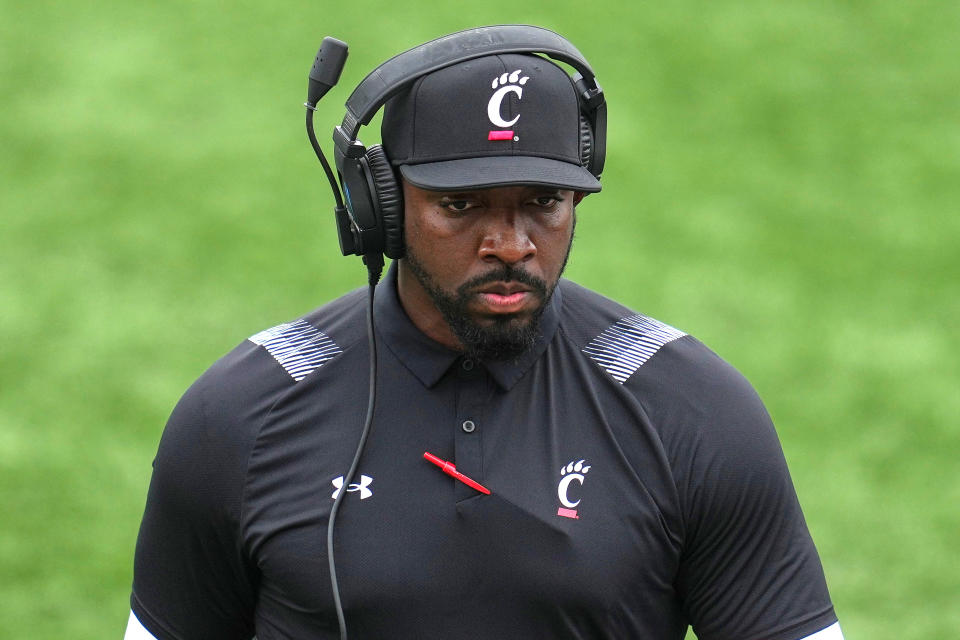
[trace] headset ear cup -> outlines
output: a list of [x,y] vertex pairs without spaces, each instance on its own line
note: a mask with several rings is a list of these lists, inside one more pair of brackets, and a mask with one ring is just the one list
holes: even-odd
[[390,163],[384,151],[380,145],[374,145],[367,149],[366,156],[371,178],[376,191],[375,196],[378,202],[383,231],[384,253],[388,258],[395,259],[403,257],[404,250],[403,235],[403,203],[402,192]]
[[593,132],[587,117],[581,114],[579,118],[580,138],[580,155],[581,163],[583,167],[589,168],[591,164],[594,147],[594,139]]

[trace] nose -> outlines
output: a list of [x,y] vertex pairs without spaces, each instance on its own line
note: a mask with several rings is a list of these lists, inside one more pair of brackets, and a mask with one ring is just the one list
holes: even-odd
[[537,251],[535,243],[531,237],[523,216],[511,210],[507,210],[495,213],[491,212],[489,223],[484,225],[483,234],[479,250],[480,258],[486,262],[500,262],[510,265],[518,264],[530,260],[535,256]]

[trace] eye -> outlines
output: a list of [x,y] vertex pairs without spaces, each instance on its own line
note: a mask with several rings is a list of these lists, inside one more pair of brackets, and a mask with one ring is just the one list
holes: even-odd
[[464,199],[451,199],[445,198],[440,201],[441,207],[449,211],[457,213],[463,213],[476,206],[476,203],[470,200]]
[[531,203],[536,206],[545,209],[553,209],[564,199],[558,194],[550,194],[548,195],[541,195],[536,197],[531,200]]

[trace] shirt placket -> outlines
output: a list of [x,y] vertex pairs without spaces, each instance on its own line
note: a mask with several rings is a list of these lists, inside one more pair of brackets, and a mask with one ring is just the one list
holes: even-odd
[[[482,438],[485,427],[484,422],[483,407],[489,388],[489,376],[479,363],[469,358],[461,358],[457,364],[457,379],[455,431],[455,464],[458,471],[483,485]],[[476,490],[458,481],[455,490],[456,501],[460,501],[480,495]]]

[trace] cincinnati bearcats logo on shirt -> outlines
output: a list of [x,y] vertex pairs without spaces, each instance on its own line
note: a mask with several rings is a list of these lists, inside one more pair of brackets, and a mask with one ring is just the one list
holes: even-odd
[[571,500],[571,485],[575,484],[582,486],[591,467],[582,459],[578,461],[572,461],[560,469],[561,479],[558,485],[557,493],[560,502],[563,506],[559,507],[556,515],[574,519],[579,519],[576,508],[580,502],[579,497],[575,500]]
[[[372,491],[369,487],[373,481],[372,477],[365,475],[360,475],[360,483],[351,483],[347,489],[347,493],[360,491],[360,499],[363,500],[373,495]],[[335,489],[331,497],[335,501],[343,487],[344,480],[344,476],[339,476],[331,481]]]
[[508,121],[502,117],[502,103],[507,94],[515,94],[518,100],[522,100],[523,87],[529,79],[528,75],[521,77],[522,71],[518,69],[510,73],[505,73],[494,78],[491,86],[495,90],[488,102],[487,109],[488,118],[493,125],[502,129],[498,130],[490,130],[488,134],[488,140],[518,141],[520,139],[514,135],[514,131],[510,129],[520,118],[519,113]]

